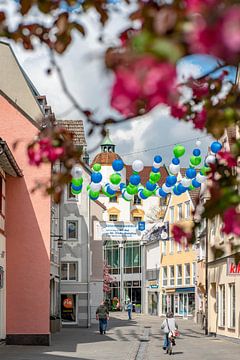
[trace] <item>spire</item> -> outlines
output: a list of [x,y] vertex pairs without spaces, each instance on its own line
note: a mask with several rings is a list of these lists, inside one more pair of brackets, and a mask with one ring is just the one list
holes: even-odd
[[115,152],[115,145],[110,138],[109,129],[106,129],[106,135],[101,145],[101,152]]

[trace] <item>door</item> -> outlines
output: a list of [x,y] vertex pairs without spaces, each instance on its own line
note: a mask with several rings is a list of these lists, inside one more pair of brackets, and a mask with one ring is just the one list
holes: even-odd
[[189,294],[185,293],[183,295],[183,310],[184,308],[183,316],[186,317],[188,316],[188,295]]

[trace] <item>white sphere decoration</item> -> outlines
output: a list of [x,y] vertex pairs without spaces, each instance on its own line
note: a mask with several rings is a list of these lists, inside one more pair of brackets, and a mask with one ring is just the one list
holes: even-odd
[[172,187],[167,187],[166,184],[163,184],[162,189],[165,193],[171,193],[172,191]]
[[216,160],[215,156],[213,155],[208,155],[205,161],[207,165],[210,164],[214,164]]
[[206,181],[207,177],[199,173],[196,175],[196,180],[200,183],[204,183]]
[[175,175],[179,173],[180,169],[180,165],[176,165],[171,163],[169,167],[170,172]]
[[77,178],[77,179],[82,177],[82,170],[80,166],[79,165],[75,165],[72,169],[71,171],[71,175],[73,178]]
[[117,191],[119,189],[119,185],[114,184],[110,183],[109,182],[109,186],[112,190]]
[[191,184],[192,180],[184,177],[181,181],[181,184],[185,187],[189,187]]
[[165,231],[164,230],[161,234],[161,239],[166,240],[168,236],[167,232]]
[[137,172],[141,172],[143,170],[144,166],[143,162],[140,160],[136,160],[132,163],[132,167],[133,171]]
[[102,184],[100,183],[95,183],[91,182],[90,186],[91,190],[95,192],[96,191],[100,191],[102,187]]
[[123,192],[123,196],[127,199],[125,200],[132,200],[133,199],[133,195],[130,194],[129,195],[125,189]]
[[200,147],[201,146],[201,142],[202,141],[198,140],[196,142],[196,147]]
[[156,163],[154,160],[153,165],[153,167],[158,169],[159,168],[161,167],[161,163]]

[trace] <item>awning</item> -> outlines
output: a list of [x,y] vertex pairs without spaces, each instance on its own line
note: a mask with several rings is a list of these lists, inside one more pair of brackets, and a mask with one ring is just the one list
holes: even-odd
[[176,288],[175,292],[177,293],[188,292],[195,292],[195,287],[183,287],[181,288]]

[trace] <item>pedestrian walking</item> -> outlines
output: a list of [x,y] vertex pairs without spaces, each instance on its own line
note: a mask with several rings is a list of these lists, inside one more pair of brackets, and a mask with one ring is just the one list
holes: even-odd
[[163,350],[166,350],[166,353],[168,353],[171,346],[169,345],[175,345],[175,335],[174,337],[175,332],[178,328],[178,326],[175,319],[173,315],[173,313],[169,312],[171,313],[167,313],[166,318],[163,322],[161,326],[161,330],[162,329],[164,333],[164,337]]
[[127,305],[128,317],[129,320],[133,319],[132,318],[132,304],[130,300]]
[[107,327],[107,323],[109,319],[109,313],[108,309],[104,303],[104,301],[102,301],[100,305],[98,307],[96,311],[96,320],[100,321],[99,322],[99,328],[100,334],[106,334]]

